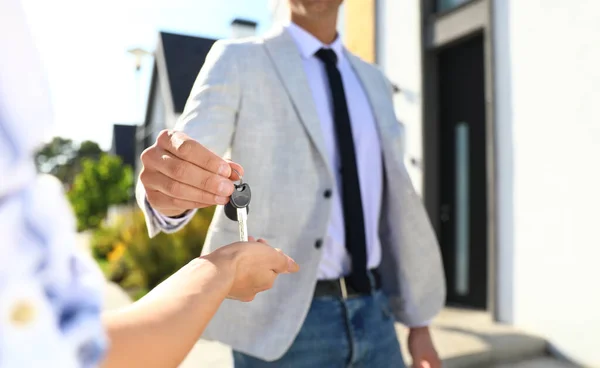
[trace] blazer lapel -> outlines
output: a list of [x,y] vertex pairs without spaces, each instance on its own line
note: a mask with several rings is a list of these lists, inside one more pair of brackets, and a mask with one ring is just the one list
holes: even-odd
[[322,156],[332,174],[332,166],[329,160],[326,149],[322,130],[316,107],[313,99],[312,94],[306,75],[299,50],[290,35],[282,27],[270,35],[265,38],[265,46],[274,64],[282,83],[286,89],[298,115],[314,145]]

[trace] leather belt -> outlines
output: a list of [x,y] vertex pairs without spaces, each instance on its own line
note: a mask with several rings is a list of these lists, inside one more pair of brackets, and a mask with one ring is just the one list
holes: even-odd
[[[360,292],[356,291],[347,280],[347,277],[342,277],[337,279],[323,280],[318,280],[315,289],[313,298],[314,297],[333,296],[334,297],[345,299],[358,296],[368,295],[368,293]],[[381,276],[377,269],[368,271],[372,276],[374,290],[379,290],[381,287]]]

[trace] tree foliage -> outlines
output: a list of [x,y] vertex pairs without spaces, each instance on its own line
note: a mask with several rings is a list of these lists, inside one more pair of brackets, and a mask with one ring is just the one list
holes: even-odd
[[75,178],[68,195],[76,215],[79,231],[97,228],[106,216],[109,206],[126,203],[130,199],[133,186],[133,173],[131,168],[123,164],[120,158],[106,154],[101,154],[98,160],[83,158],[81,162],[81,171]]
[[35,160],[39,171],[56,176],[68,189],[73,183],[75,176],[81,171],[83,159],[90,159],[97,160],[103,152],[97,143],[92,141],[85,141],[78,145],[70,139],[59,137],[55,137],[52,141],[43,146],[36,154]]

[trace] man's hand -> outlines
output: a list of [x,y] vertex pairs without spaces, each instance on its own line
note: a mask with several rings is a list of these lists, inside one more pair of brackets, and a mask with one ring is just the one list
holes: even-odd
[[159,135],[155,144],[144,151],[141,156],[141,160],[143,167],[140,174],[140,180],[146,191],[147,200],[154,209],[167,216],[178,216],[191,209],[208,207],[213,205],[229,203],[229,196],[233,193],[234,187],[232,180],[240,179],[234,170],[243,176],[243,168],[238,164],[226,161],[186,135],[181,132],[171,132],[164,130]]
[[408,348],[413,360],[413,368],[441,368],[441,362],[433,343],[428,326],[420,328],[414,328],[410,329],[408,341]]
[[211,261],[222,271],[224,276],[231,275],[231,287],[227,298],[248,302],[253,300],[257,293],[270,289],[279,274],[292,273],[299,271],[298,264],[278,249],[273,248],[260,238],[257,243],[251,236],[248,242],[242,242],[234,243],[218,249],[202,258]]

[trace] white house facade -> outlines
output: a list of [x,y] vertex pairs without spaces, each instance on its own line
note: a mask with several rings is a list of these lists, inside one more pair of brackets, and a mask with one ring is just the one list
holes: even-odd
[[[395,97],[398,118],[405,126],[407,134],[406,150],[407,166],[414,183],[422,196],[440,240],[448,285],[448,305],[489,310],[497,320],[546,337],[555,352],[583,365],[600,367],[600,286],[600,243],[598,233],[600,214],[600,35],[600,2],[593,0],[346,0],[341,32],[350,49],[380,65],[389,78],[400,90]],[[281,20],[286,13],[279,8],[274,20]]]

